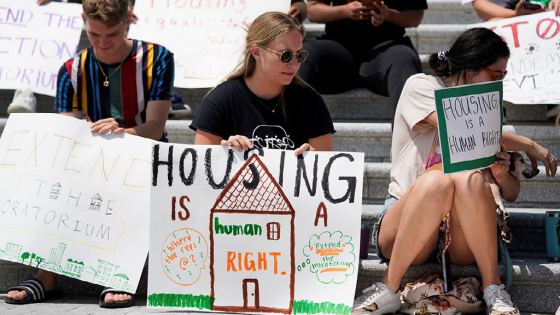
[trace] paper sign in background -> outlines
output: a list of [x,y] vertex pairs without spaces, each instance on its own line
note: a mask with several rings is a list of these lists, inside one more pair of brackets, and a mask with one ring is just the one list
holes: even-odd
[[436,90],[435,95],[438,120],[438,129],[442,153],[443,169],[445,174],[488,167],[496,159],[495,155],[500,149],[499,141],[502,137],[501,131],[502,121],[502,81],[462,86]]
[[50,3],[46,5],[38,6],[35,0],[0,0],[0,43],[0,89],[17,89],[28,88],[37,93],[51,96],[55,96],[58,71],[65,61],[73,57],[76,53],[82,30],[81,5],[68,3]]
[[555,16],[553,11],[530,15],[473,25],[471,27],[484,27],[492,29],[506,40],[511,53],[507,68],[508,73],[504,81],[504,100],[516,104],[533,104],[560,103],[560,92],[558,88],[560,84],[560,18]]
[[21,263],[100,285],[112,287],[135,293],[146,258],[148,247],[149,198],[151,163],[150,152],[152,140],[128,135],[93,136],[90,131],[90,123],[58,114],[11,114],[0,140],[0,254],[0,259]]
[[260,155],[240,153],[221,146],[191,146],[175,144],[159,144],[154,149],[154,165],[157,170],[153,175],[148,300],[148,307],[177,308],[194,310],[240,312],[349,314],[354,296],[358,267],[362,189],[363,153],[307,152],[304,159],[295,158],[293,151],[263,150]]
[[245,24],[249,24],[257,17],[264,12],[273,11],[288,12],[290,4],[290,0],[210,0],[178,1],[154,0],[152,1],[138,1],[135,5],[134,11],[140,20],[135,24],[131,25],[129,37],[144,40],[162,45],[174,53],[175,63],[175,86],[185,88],[202,88],[215,86],[232,70],[239,60],[243,50],[246,33],[243,28]]

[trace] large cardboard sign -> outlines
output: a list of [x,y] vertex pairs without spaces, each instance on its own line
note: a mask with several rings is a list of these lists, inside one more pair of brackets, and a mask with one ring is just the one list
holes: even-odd
[[290,4],[290,0],[181,0],[177,1],[159,0],[137,1],[134,10],[140,21],[130,27],[129,37],[144,40],[162,45],[174,53],[175,63],[175,86],[185,88],[203,88],[215,86],[235,67],[243,51],[246,33],[244,29],[245,25],[250,25],[253,20],[264,12],[273,11],[288,12]]
[[192,146],[173,144],[156,144],[153,150],[153,171],[150,238],[148,306],[153,308],[235,312],[258,312],[292,314],[349,314],[352,308],[359,262],[360,226],[362,191],[363,153],[307,152],[303,158],[296,158],[293,151],[265,150],[242,153],[220,146]]
[[0,0],[0,89],[15,89],[28,88],[37,93],[52,96],[56,96],[56,83],[59,70],[65,61],[73,57],[76,53],[82,30],[81,5],[68,3],[50,3],[46,5],[38,6],[36,0]]
[[507,67],[508,73],[504,81],[504,100],[516,104],[533,104],[560,103],[560,97],[560,50],[560,18],[555,16],[553,12],[535,14],[502,20],[495,22],[489,22],[471,26],[490,28],[503,37],[512,52]]
[[90,123],[58,114],[11,114],[0,140],[0,237],[0,259],[17,262],[96,284],[112,287],[135,293],[147,254],[148,242],[149,200],[151,165],[151,140],[129,135],[113,135],[105,136],[93,135],[90,131]]
[[444,174],[484,168],[490,166],[496,159],[495,154],[500,151],[499,141],[502,137],[503,110],[502,105],[502,81],[454,87],[436,90],[435,95],[439,137],[442,150],[442,158]]

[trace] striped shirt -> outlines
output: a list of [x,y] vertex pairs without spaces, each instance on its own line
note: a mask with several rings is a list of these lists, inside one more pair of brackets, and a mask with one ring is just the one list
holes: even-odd
[[[131,128],[146,122],[146,110],[148,102],[156,100],[173,100],[174,64],[173,54],[162,46],[137,40],[133,40],[132,50],[119,68],[119,64],[109,65],[99,62],[94,55],[92,46],[83,50],[74,57],[63,64],[59,71],[57,82],[57,87],[54,110],[61,112],[67,112],[83,110],[86,114],[88,120],[93,122],[106,118],[114,118],[122,128]],[[109,76],[109,86],[105,87],[103,83],[106,79],[99,67],[100,65],[104,73]],[[162,140],[167,138],[164,133]]]

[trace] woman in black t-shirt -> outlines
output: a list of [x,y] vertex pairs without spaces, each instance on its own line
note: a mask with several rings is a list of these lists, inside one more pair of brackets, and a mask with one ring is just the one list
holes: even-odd
[[374,1],[365,8],[365,0],[356,1],[344,0],[308,0],[308,17],[311,22],[326,23],[324,36],[318,40],[305,43],[303,47],[310,52],[309,61],[300,68],[300,76],[320,93],[325,94],[341,93],[360,86],[364,86],[375,93],[389,97],[395,111],[404,84],[411,75],[421,72],[422,68],[418,55],[409,38],[405,36],[405,28],[418,26],[423,18],[423,12],[427,7],[426,0],[396,0]]
[[302,50],[302,40],[304,36],[304,29],[295,19],[286,14],[278,12],[268,12],[258,17],[249,28],[246,40],[244,59],[230,76],[207,95],[190,127],[196,131],[195,144],[208,145],[220,144],[234,147],[240,151],[257,148],[292,149],[297,155],[309,150],[328,151],[332,150],[332,135],[334,131],[332,120],[322,97],[297,76],[297,72],[301,63],[307,58],[307,51]]

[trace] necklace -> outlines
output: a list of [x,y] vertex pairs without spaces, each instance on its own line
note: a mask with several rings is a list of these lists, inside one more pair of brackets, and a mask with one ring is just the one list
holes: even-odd
[[279,99],[277,102],[273,109],[272,109],[268,106],[265,104],[264,103],[260,98],[260,97],[257,96],[257,98],[262,105],[266,108],[270,110],[273,114],[278,106],[279,102]]
[[108,76],[105,74],[97,58],[95,58],[104,77],[105,77],[105,81],[103,82],[103,86],[106,87],[110,86],[109,85],[109,81],[108,79],[118,71],[122,65],[125,59],[127,58],[128,54],[127,54],[123,60],[121,62],[115,71]]

